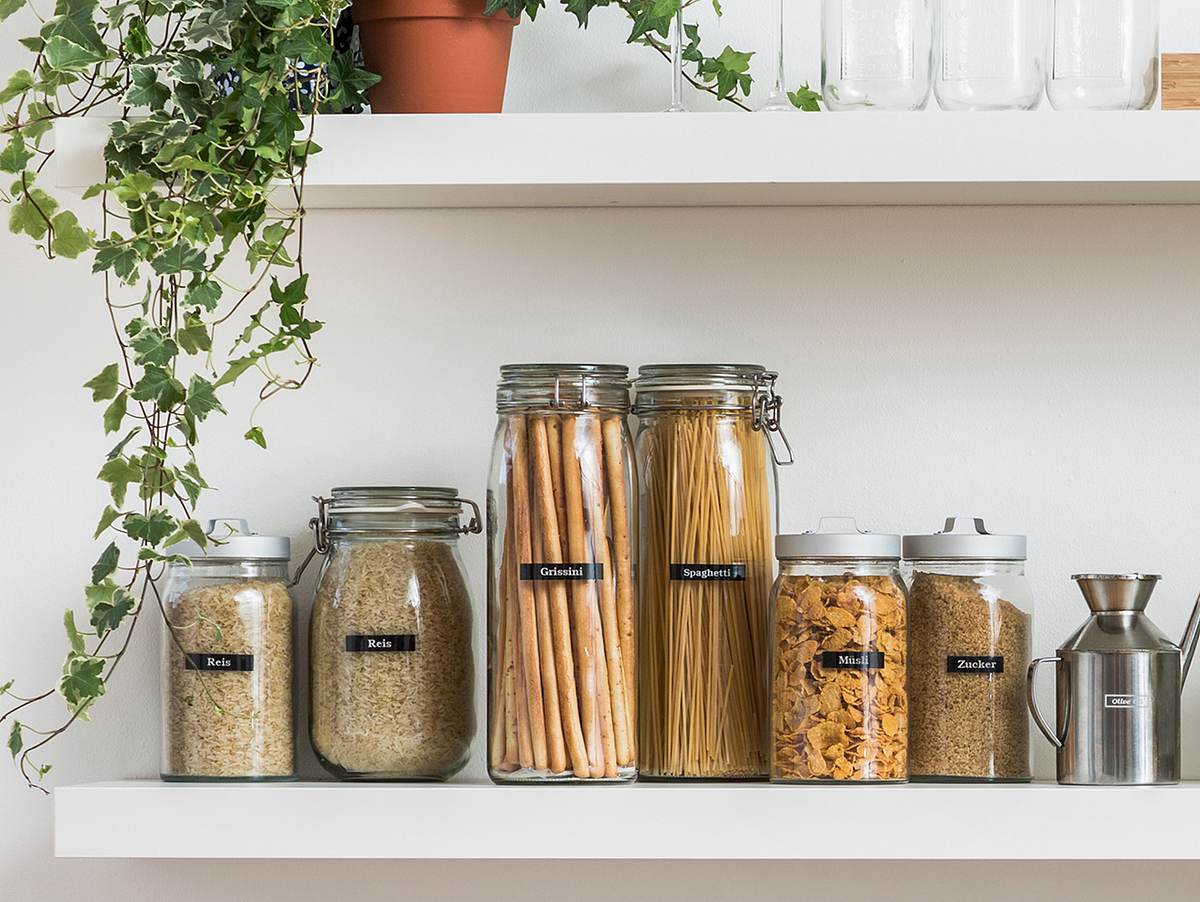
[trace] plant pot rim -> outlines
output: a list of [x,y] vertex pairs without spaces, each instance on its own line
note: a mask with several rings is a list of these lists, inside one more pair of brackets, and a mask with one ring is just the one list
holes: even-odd
[[353,16],[355,23],[393,19],[481,19],[501,25],[516,26],[520,20],[501,10],[490,16],[483,13],[483,0],[396,0],[352,0]]

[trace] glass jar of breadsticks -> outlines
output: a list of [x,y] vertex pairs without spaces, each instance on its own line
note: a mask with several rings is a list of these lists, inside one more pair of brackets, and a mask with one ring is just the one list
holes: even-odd
[[489,774],[495,782],[631,781],[637,777],[636,704],[635,532],[637,495],[630,434],[628,369],[620,365],[504,365],[497,393],[498,420],[487,503],[490,557],[488,646]]
[[771,780],[775,782],[905,782],[908,777],[908,665],[907,594],[900,572],[901,537],[860,531],[852,518],[823,518],[816,532],[777,536],[776,552],[781,564],[772,604],[772,683]]
[[639,743],[641,776],[660,779],[762,779],[768,771],[768,608],[774,565],[771,542],[777,529],[776,466],[792,460],[778,423],[782,402],[774,390],[776,374],[756,365],[661,365],[641,367],[636,384],[637,448],[641,480],[640,576],[641,580]]

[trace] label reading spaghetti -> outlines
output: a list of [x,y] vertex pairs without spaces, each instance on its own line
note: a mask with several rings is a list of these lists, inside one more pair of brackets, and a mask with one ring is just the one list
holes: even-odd
[[254,670],[254,656],[250,654],[200,653],[187,653],[185,657],[185,669],[192,670],[226,672],[250,672]]
[[408,652],[416,650],[416,634],[395,634],[393,635],[346,635],[345,640],[345,651],[350,652]]
[[686,563],[686,564],[670,564],[670,579],[675,581],[746,581],[746,566],[742,564],[726,564]]
[[554,580],[601,581],[604,577],[603,563],[522,563],[519,567],[519,579],[523,581],[549,581]]
[[865,671],[883,669],[885,662],[884,653],[867,651],[828,651],[821,653],[820,659],[822,667],[831,669]]

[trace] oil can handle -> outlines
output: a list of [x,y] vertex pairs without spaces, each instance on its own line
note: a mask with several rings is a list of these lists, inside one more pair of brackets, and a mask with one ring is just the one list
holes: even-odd
[[1035,678],[1038,667],[1044,663],[1061,662],[1061,658],[1053,656],[1037,658],[1031,661],[1027,673],[1027,704],[1036,724],[1045,737],[1057,748],[1062,748],[1064,740],[1048,727],[1038,707],[1035,697]]

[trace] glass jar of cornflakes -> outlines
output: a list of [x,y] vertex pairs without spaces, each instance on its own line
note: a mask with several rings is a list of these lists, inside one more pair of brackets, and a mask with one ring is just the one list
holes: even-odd
[[774,782],[904,782],[908,779],[907,594],[900,572],[901,537],[859,531],[853,520],[823,518],[817,531],[776,537],[776,552],[781,565],[772,601],[772,697],[770,779]]

